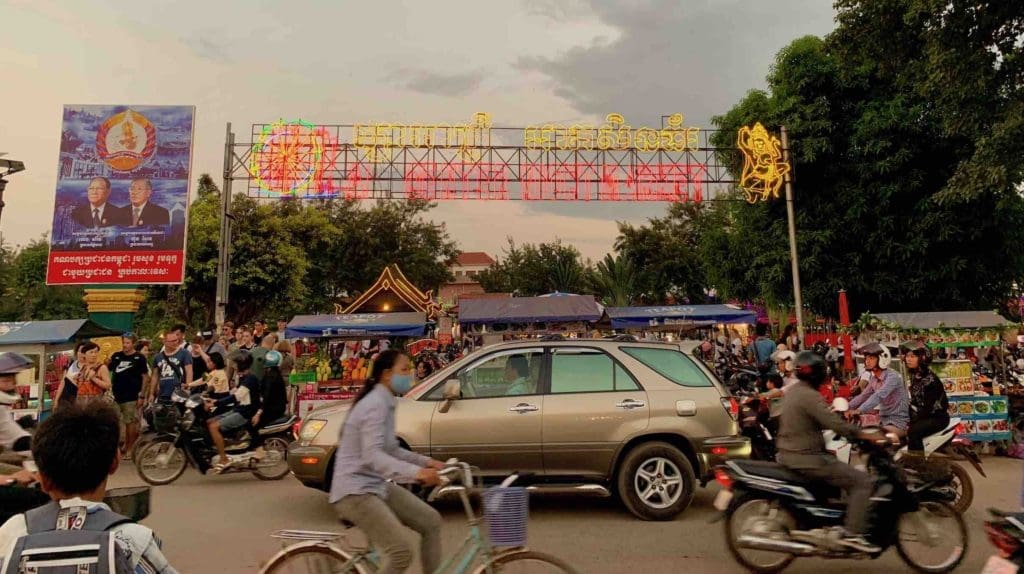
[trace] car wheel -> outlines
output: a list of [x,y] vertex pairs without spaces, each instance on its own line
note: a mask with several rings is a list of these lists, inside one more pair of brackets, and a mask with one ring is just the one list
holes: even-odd
[[689,506],[694,496],[696,479],[692,466],[684,454],[678,449],[670,444],[662,442],[651,442],[637,446],[628,453],[620,466],[616,482],[620,497],[630,512],[644,520],[666,521],[675,518]]

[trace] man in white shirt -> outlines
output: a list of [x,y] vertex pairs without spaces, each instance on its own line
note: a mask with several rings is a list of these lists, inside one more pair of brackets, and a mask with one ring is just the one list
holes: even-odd
[[[71,405],[54,414],[40,425],[34,438],[33,451],[38,469],[38,479],[43,490],[50,496],[52,503],[64,508],[84,508],[86,515],[108,507],[103,503],[108,477],[117,471],[119,460],[120,419],[113,407],[101,401],[95,401],[82,405]],[[134,572],[162,574],[177,574],[160,549],[160,542],[150,528],[134,523],[128,523],[110,528],[122,548],[128,552],[130,564]],[[18,540],[28,533],[25,514],[17,514],[0,526],[0,559],[5,565],[9,562]]]

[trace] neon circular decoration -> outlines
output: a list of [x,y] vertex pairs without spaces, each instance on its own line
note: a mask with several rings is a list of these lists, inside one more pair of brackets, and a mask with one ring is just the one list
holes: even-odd
[[257,140],[253,145],[250,161],[250,171],[253,179],[261,190],[272,194],[297,196],[318,193],[318,183],[322,176],[322,161],[324,154],[324,144],[322,134],[315,125],[299,120],[286,122],[281,120],[263,128]]

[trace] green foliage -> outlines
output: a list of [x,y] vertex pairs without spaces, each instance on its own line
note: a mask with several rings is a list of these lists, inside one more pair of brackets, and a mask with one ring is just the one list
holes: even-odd
[[593,291],[600,299],[601,303],[607,307],[628,307],[637,302],[639,294],[638,286],[638,275],[632,260],[620,253],[616,256],[608,254],[600,261],[596,265],[589,275],[590,284]]
[[501,292],[512,293],[517,296],[536,296],[555,291],[567,293],[581,293],[585,288],[586,267],[582,261],[579,251],[574,247],[565,245],[559,240],[549,243],[517,245],[510,237],[503,255],[491,268],[478,275],[477,279],[485,290],[492,292]]
[[[1018,191],[1024,176],[1024,151],[1016,141],[1024,126],[1020,35],[1024,26],[1024,15],[1014,3],[923,0],[839,0],[837,30],[827,38],[800,37],[780,52],[768,78],[768,92],[752,91],[714,123],[721,129],[713,143],[719,147],[733,147],[737,128],[758,121],[777,133],[780,124],[788,128],[794,173],[796,223],[805,303],[822,312],[834,312],[837,289],[847,288],[854,311],[955,309],[994,307],[1024,275],[1024,256],[1018,246],[1024,238],[1024,203]],[[784,201],[763,204],[719,203],[715,210],[720,229],[701,236],[702,260],[717,262],[708,272],[709,283],[727,297],[763,297],[770,306],[792,302]],[[740,173],[739,156],[729,155],[732,171]]]
[[83,300],[84,290],[79,286],[47,286],[45,282],[49,244],[45,236],[31,242],[21,249],[16,251],[5,248],[0,253],[0,278],[4,291],[4,296],[0,305],[0,320],[10,321],[41,320],[83,318],[87,317],[86,306]]

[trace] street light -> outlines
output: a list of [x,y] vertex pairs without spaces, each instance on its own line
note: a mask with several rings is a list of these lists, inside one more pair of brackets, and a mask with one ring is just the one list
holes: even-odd
[[3,200],[3,193],[8,182],[4,178],[9,175],[26,170],[23,162],[14,160],[4,159],[2,156],[6,154],[0,153],[0,215],[2,215],[2,211],[5,204]]

